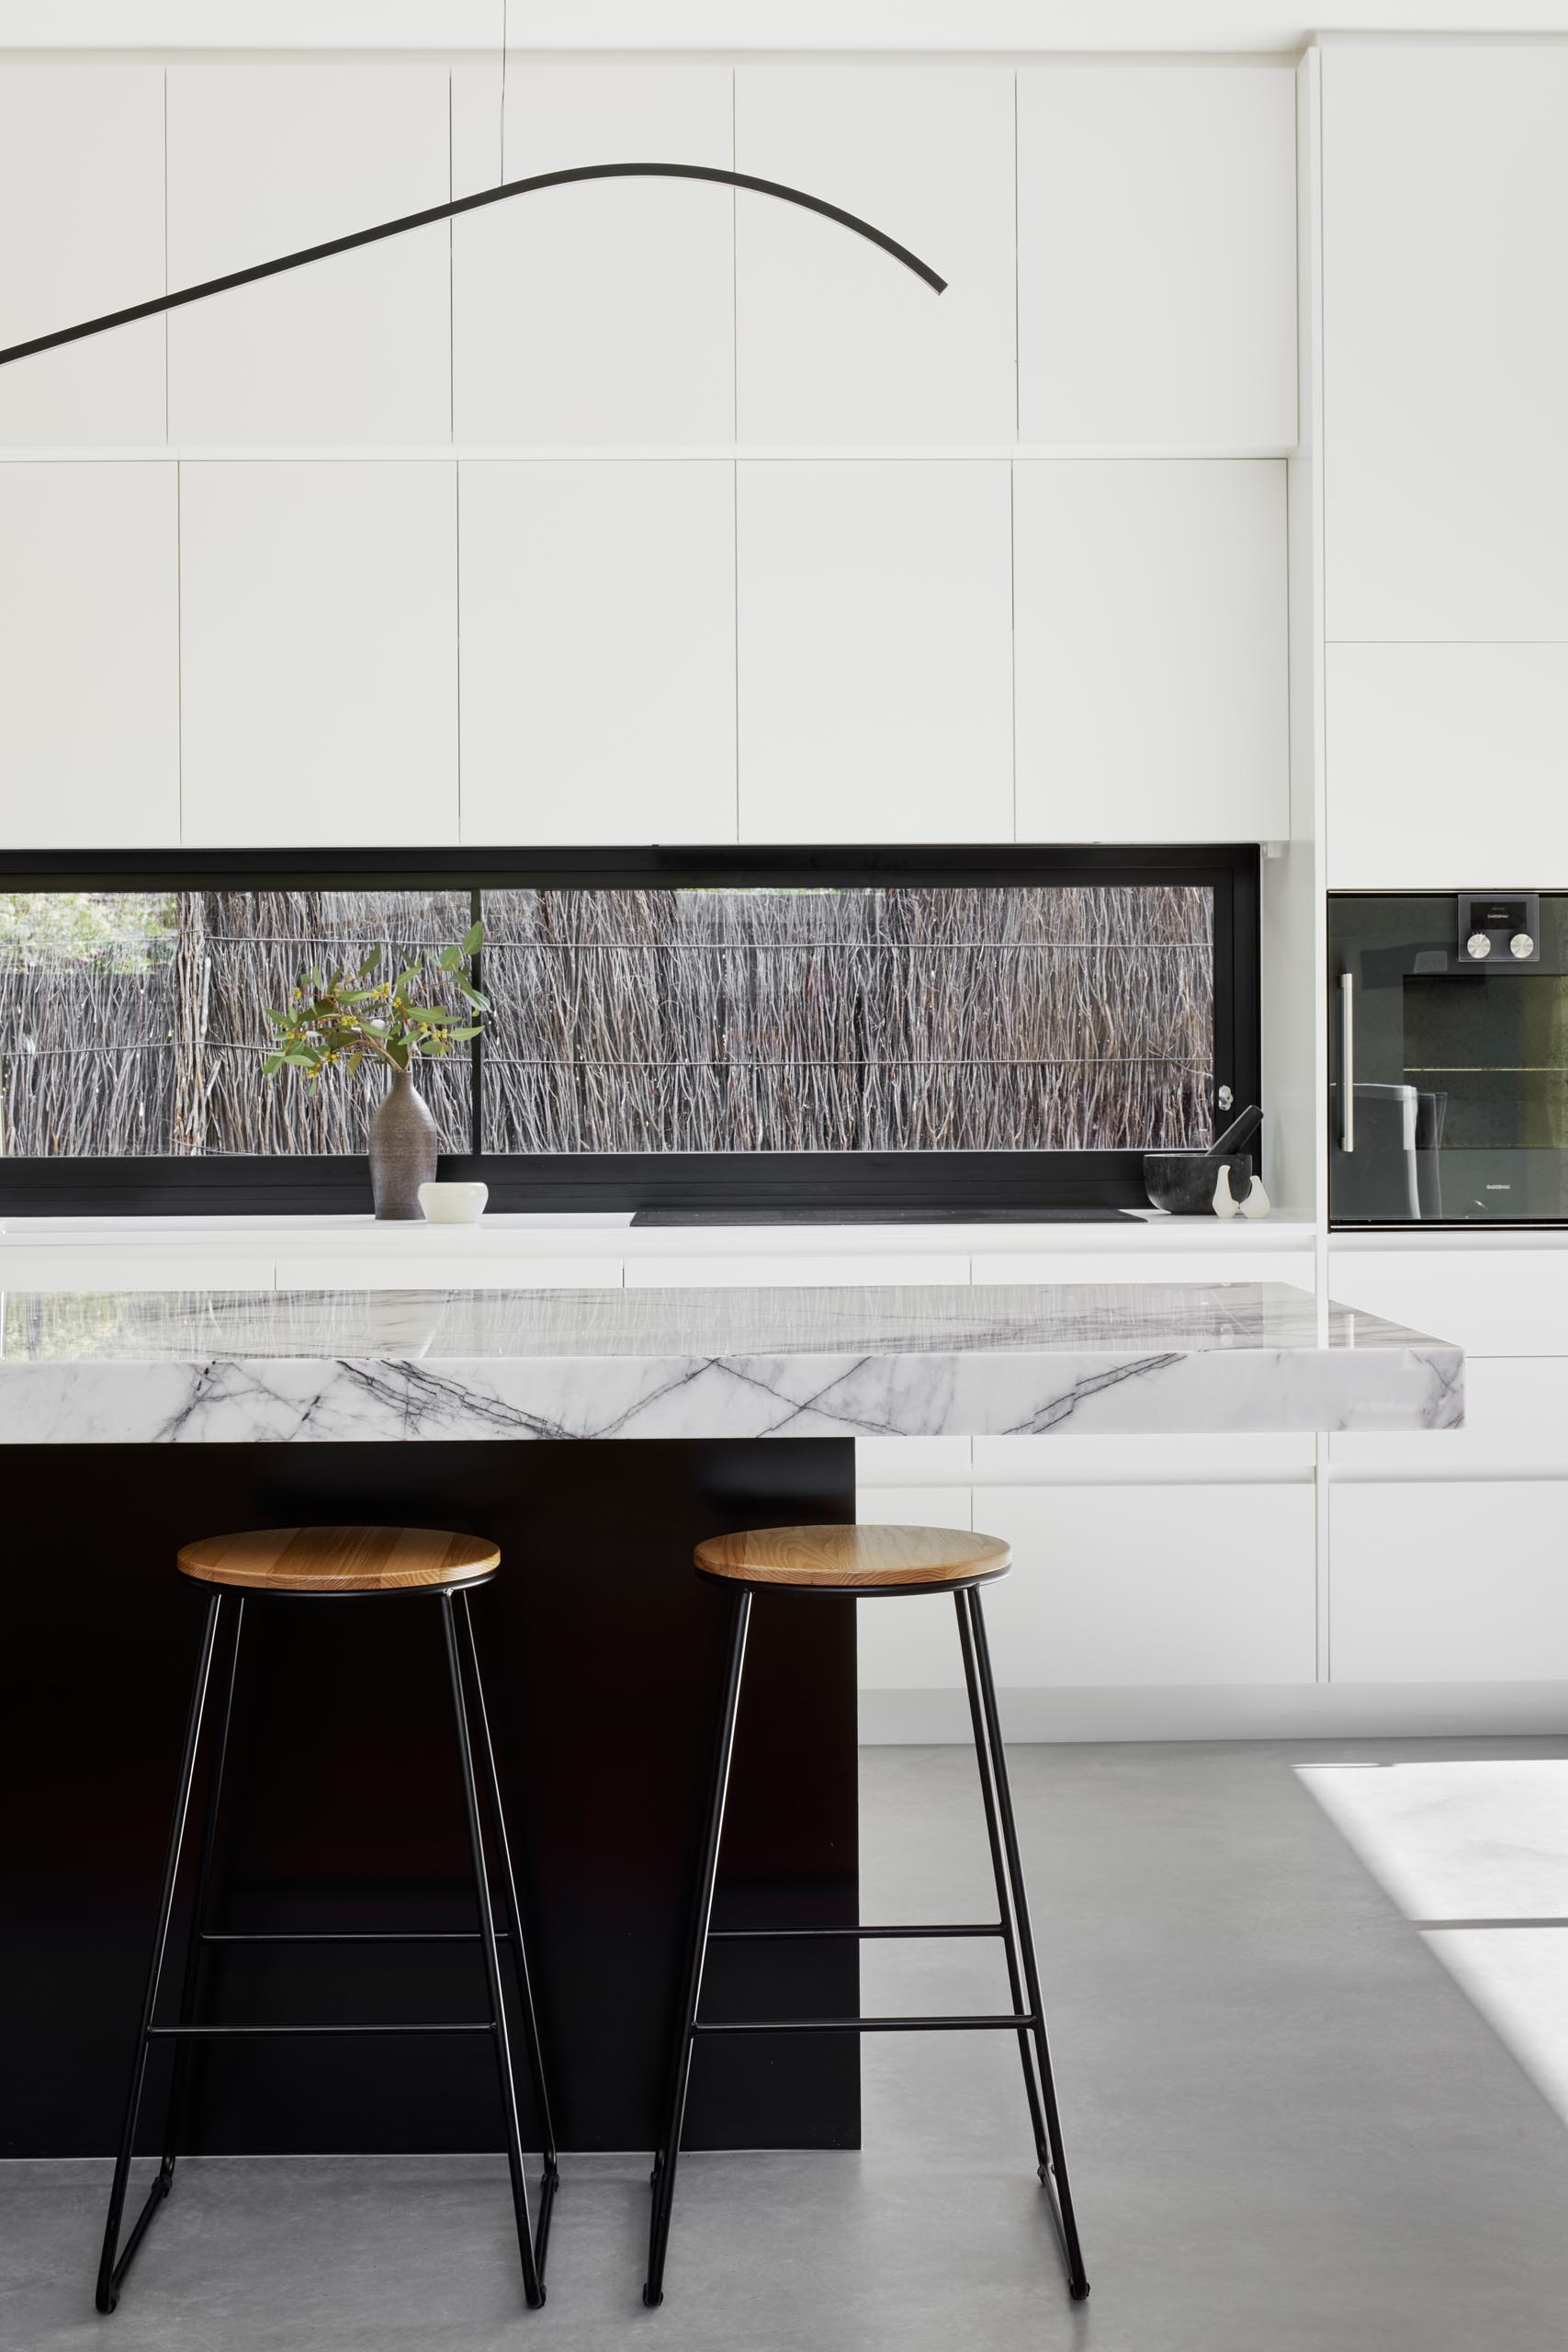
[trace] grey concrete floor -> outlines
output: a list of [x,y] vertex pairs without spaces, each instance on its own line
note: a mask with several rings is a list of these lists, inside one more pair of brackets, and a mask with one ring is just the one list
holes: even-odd
[[[1568,1757],[1562,1743],[1019,1748],[1012,1763],[1092,2298],[1068,2303],[1033,2169],[1014,2047],[1002,2037],[870,2037],[864,2044],[865,2145],[861,2154],[700,2156],[682,2163],[663,2310],[640,2309],[647,2155],[566,2161],[543,2312],[522,2312],[502,2165],[491,2159],[191,2161],[142,2249],[116,2317],[96,2319],[90,2293],[107,2168],[90,2162],[0,2165],[0,2344],[6,2352],[476,2352],[528,2342],[579,2352],[623,2339],[689,2352],[1282,2352],[1332,2346],[1354,2352],[1561,2352],[1568,2307],[1568,2129],[1352,1847],[1297,1767],[1437,1758]],[[866,1917],[983,1917],[989,1882],[967,1750],[880,1748],[863,1757]],[[864,1966],[866,2010],[1000,2006],[1006,1984],[994,1946],[870,1947]]]

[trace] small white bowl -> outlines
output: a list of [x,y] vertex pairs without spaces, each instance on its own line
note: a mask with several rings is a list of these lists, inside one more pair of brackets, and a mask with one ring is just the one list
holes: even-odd
[[488,1186],[481,1182],[436,1182],[422,1183],[418,1189],[419,1201],[426,1221],[433,1224],[455,1225],[478,1222],[483,1215],[488,1198]]

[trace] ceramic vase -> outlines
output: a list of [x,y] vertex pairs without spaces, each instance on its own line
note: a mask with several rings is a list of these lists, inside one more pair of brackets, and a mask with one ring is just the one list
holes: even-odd
[[437,1170],[437,1130],[434,1118],[415,1090],[408,1071],[395,1072],[387,1093],[371,1119],[368,1133],[368,1154],[376,1219],[414,1222],[423,1219],[419,1185],[435,1181]]

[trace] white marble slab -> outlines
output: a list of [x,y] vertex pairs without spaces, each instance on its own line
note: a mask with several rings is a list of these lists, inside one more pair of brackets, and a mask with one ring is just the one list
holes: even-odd
[[0,1374],[0,1443],[503,1440],[1266,1431],[1441,1429],[1462,1421],[1462,1351],[1354,1309],[1326,1306],[1285,1284],[1235,1283],[626,1291],[11,1294],[5,1302]]

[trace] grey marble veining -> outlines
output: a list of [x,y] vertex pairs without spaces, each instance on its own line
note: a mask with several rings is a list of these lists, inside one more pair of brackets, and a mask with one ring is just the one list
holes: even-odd
[[975,1434],[1102,1434],[1448,1428],[1462,1421],[1462,1351],[1356,1309],[1326,1307],[1289,1285],[1238,1283],[613,1291],[11,1294],[5,1303],[0,1374],[0,1442],[337,1442]]

